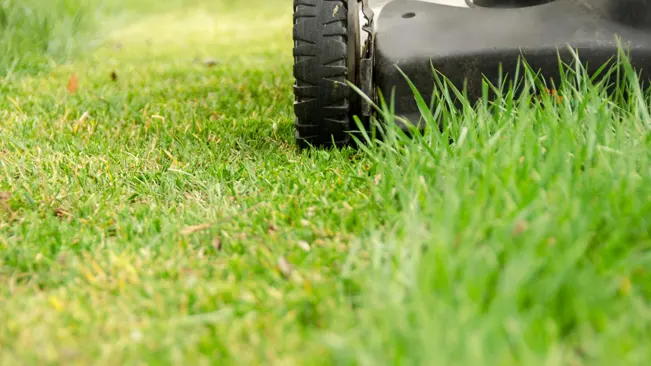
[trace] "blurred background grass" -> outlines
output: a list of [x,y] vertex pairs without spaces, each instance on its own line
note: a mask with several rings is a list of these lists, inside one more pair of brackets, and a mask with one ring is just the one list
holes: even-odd
[[[100,44],[103,37],[113,27],[118,27],[123,23],[142,15],[144,10],[150,15],[160,12],[187,10],[202,8],[217,8],[221,11],[231,11],[237,6],[238,0],[226,0],[211,2],[200,0],[142,0],[136,1],[120,0],[6,0],[0,3],[0,78],[15,73],[36,73],[44,71],[55,65],[65,63]],[[272,1],[248,0],[255,9],[270,8],[269,3],[279,4]]]
[[106,7],[96,0],[8,0],[0,3],[0,75],[4,76],[14,72],[35,72],[43,70],[53,63],[63,63],[92,44],[98,16]]

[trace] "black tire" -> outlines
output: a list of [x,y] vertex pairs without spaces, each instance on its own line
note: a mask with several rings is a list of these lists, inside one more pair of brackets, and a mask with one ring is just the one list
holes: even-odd
[[[305,148],[311,145],[317,147],[343,146],[350,144],[351,121],[352,111],[355,104],[351,95],[352,90],[346,83],[347,79],[354,82],[354,65],[349,64],[355,59],[355,43],[349,43],[349,24],[349,0],[294,0],[294,24],[293,29],[294,51],[294,65],[293,69],[295,80],[294,90],[295,100],[294,104],[296,137],[299,148]],[[356,0],[351,0],[351,6],[357,6]]]

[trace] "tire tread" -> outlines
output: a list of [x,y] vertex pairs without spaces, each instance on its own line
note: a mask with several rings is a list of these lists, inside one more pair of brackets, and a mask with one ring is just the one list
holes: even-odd
[[335,145],[342,146],[350,143],[349,129],[350,121],[349,86],[345,83],[348,77],[347,56],[347,32],[348,4],[347,0],[294,0],[294,17],[293,36],[295,44],[293,54],[295,58],[293,74],[296,80],[294,88],[295,101],[294,105],[296,137],[299,147],[304,148],[311,145],[322,147]]

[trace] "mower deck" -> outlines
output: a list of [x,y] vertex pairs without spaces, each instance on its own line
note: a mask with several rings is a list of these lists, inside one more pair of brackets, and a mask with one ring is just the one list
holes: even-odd
[[[388,99],[394,91],[396,114],[417,122],[419,114],[413,94],[397,66],[408,76],[427,100],[431,97],[434,86],[432,66],[446,76],[458,89],[465,89],[469,98],[480,98],[482,93],[481,83],[484,76],[496,86],[500,72],[513,75],[520,55],[535,70],[541,72],[545,79],[557,82],[559,78],[559,58],[566,63],[572,63],[574,57],[567,46],[574,48],[588,72],[592,73],[618,54],[618,36],[621,44],[629,53],[629,59],[635,69],[644,72],[651,67],[651,6],[651,2],[644,0],[558,0],[543,5],[515,8],[454,7],[417,0],[394,0],[385,5],[376,20],[375,39],[374,83]],[[637,8],[621,9],[612,6],[637,6]]]

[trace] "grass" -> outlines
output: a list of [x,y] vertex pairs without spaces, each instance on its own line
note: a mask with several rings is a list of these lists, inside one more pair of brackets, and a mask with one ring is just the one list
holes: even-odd
[[[642,365],[649,359],[649,338],[651,175],[649,98],[640,91],[607,97],[602,87],[571,73],[560,90],[564,99],[510,96],[456,111],[447,103],[452,90],[443,88],[433,113],[447,124],[444,133],[429,129],[422,137],[407,139],[390,129],[387,141],[359,150],[297,152],[292,139],[291,12],[288,1],[242,1],[146,2],[124,2],[126,18],[115,11],[97,24],[104,43],[74,60],[37,73],[3,79],[0,112],[0,364],[225,364]],[[73,73],[80,82],[72,94],[65,88]],[[202,61],[208,57],[218,63],[211,68]]]
[[8,0],[0,4],[0,76],[6,76],[18,72],[36,72],[41,71],[51,64],[64,62],[77,54],[81,50],[90,44],[91,39],[88,32],[93,30],[96,18],[95,9],[100,3],[94,0]]

